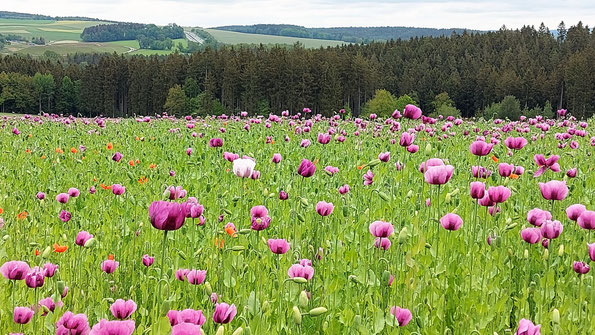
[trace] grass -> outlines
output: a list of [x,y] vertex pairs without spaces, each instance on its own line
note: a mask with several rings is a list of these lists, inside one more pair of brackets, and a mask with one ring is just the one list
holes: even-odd
[[204,29],[208,32],[221,43],[230,44],[277,44],[292,45],[298,42],[302,43],[306,48],[315,48],[348,44],[347,42],[339,41],[316,39],[303,38],[280,36],[242,33],[213,29]]
[[53,41],[68,40],[79,41],[81,40],[80,35],[84,28],[100,24],[104,24],[106,22],[94,21],[64,21],[42,20],[30,20],[8,19],[0,19],[0,33],[11,34],[16,34],[27,38],[38,37],[42,37],[46,39],[46,41]]

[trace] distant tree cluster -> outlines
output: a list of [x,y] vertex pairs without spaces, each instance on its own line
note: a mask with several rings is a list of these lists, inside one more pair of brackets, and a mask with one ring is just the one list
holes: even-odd
[[55,17],[51,16],[35,14],[24,13],[5,11],[0,11],[0,18],[5,19],[12,19],[35,20],[64,20],[87,21],[94,21],[113,22],[117,21],[102,20],[95,18],[84,17],[76,16],[59,16]]
[[86,42],[103,42],[125,40],[138,40],[141,49],[157,49],[159,50],[171,49],[173,45],[172,39],[184,38],[184,32],[183,28],[175,24],[161,27],[151,24],[123,23],[115,24],[103,24],[85,28],[81,35],[81,39]]
[[[40,98],[43,111],[67,111],[87,116],[104,115],[108,116],[151,115],[167,110],[177,114],[192,113],[200,114],[249,112],[256,115],[287,110],[295,113],[308,106],[313,112],[330,115],[343,107],[355,115],[365,115],[370,112],[385,116],[409,103],[416,103],[426,115],[460,115],[464,117],[508,118],[516,119],[521,115],[552,115],[556,109],[565,108],[578,118],[589,118],[595,113],[595,32],[580,23],[567,29],[562,23],[555,38],[544,25],[539,28],[527,27],[517,30],[502,29],[494,32],[455,35],[436,38],[429,37],[315,49],[306,49],[297,43],[292,48],[256,46],[223,46],[216,49],[208,48],[188,56],[177,53],[166,56],[142,56],[79,54],[60,59],[53,55],[36,59],[22,56],[4,56],[0,58],[0,70],[4,79],[0,81],[1,104],[5,110],[32,113],[38,111]],[[35,90],[33,77],[37,73],[54,75],[54,90]],[[77,89],[69,89],[68,102],[64,104],[63,81],[67,76]]]
[[[296,25],[274,24],[258,24],[248,26],[236,25],[217,27],[216,29],[238,32],[257,34],[261,34],[305,38],[336,40],[357,43],[368,43],[372,41],[382,41],[402,39],[409,39],[415,37],[433,37],[448,36],[454,33],[462,34],[466,29],[442,29],[428,28],[406,27],[342,27],[320,28],[308,28]],[[476,31],[466,31],[470,33]]]

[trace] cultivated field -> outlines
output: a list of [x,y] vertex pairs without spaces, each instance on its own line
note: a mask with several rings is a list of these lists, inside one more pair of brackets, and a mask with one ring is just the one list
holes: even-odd
[[279,36],[270,35],[252,34],[243,33],[212,29],[204,29],[208,32],[221,43],[230,44],[279,44],[292,45],[298,42],[302,43],[306,48],[316,48],[330,46],[335,46],[350,43],[339,41],[327,40],[303,38]]
[[594,122],[579,122],[561,110],[557,120],[529,119],[517,122],[419,118],[421,111],[410,104],[390,119],[309,116],[293,116],[193,118],[87,119],[30,116],[0,117],[0,284],[0,332],[32,334],[90,334],[145,334],[480,334],[592,334],[595,327],[593,261],[595,257],[595,174],[593,170]]

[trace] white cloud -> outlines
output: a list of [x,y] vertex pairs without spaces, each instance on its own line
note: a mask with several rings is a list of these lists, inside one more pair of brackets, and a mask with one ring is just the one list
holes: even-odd
[[532,0],[526,1],[500,0],[487,0],[481,1],[463,0],[447,1],[443,0],[403,1],[380,0],[376,1],[350,0],[304,0],[300,1],[276,0],[243,1],[237,0],[82,0],[19,0],[10,1],[2,6],[4,10],[60,16],[88,16],[114,20],[162,24],[174,22],[186,26],[200,26],[207,27],[236,24],[275,23],[297,24],[312,27],[349,26],[408,26],[446,28],[497,29],[504,24],[508,27],[517,28],[527,24],[538,26],[542,21],[553,30],[562,19],[568,25],[576,23],[580,20],[591,26],[595,23],[595,2],[574,0],[553,2]]

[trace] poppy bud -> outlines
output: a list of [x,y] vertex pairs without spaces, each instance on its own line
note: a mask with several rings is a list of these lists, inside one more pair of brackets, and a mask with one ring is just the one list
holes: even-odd
[[426,155],[430,155],[432,151],[432,147],[430,143],[428,143],[425,148],[425,153]]
[[527,249],[525,249],[524,254],[524,258],[527,259],[529,258],[529,253]]
[[560,314],[558,309],[554,309],[552,312],[552,322],[555,324],[559,324],[560,322]]
[[224,327],[222,324],[220,327],[219,325],[218,331],[217,329],[216,335],[223,335],[224,333],[225,328]]
[[44,258],[47,258],[49,255],[51,251],[51,247],[49,246],[45,248],[42,254],[43,259]]
[[206,290],[207,295],[209,295],[209,296],[213,293],[211,285],[208,281],[206,282],[205,282],[204,286]]
[[408,234],[407,227],[403,227],[399,233],[398,238],[398,242],[401,244],[405,243],[407,239]]
[[305,307],[307,306],[309,301],[308,296],[306,292],[307,291],[301,291],[300,296],[299,294],[298,302],[299,306],[304,308]]
[[309,315],[313,317],[319,316],[327,312],[327,309],[324,307],[317,307],[315,308],[314,308],[309,311]]
[[301,324],[302,320],[302,316],[300,311],[298,307],[297,306],[293,306],[293,310],[292,308],[293,314],[293,318],[296,324],[299,325]]
[[546,248],[544,248],[543,255],[543,259],[546,260],[549,258],[549,250]]
[[233,333],[232,335],[241,335],[243,333],[243,329],[242,327],[238,327]]
[[560,256],[560,257],[564,255],[564,246],[565,245],[561,244],[558,251],[558,256]]

